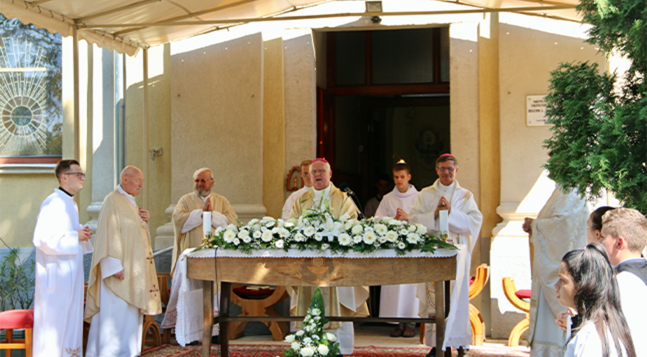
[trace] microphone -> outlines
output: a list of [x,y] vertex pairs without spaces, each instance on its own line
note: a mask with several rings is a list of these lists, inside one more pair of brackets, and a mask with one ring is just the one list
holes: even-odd
[[340,184],[339,189],[344,192],[352,199],[356,206],[358,211],[358,220],[360,220],[364,218],[364,216],[362,212],[362,207],[357,196],[356,195],[350,188],[347,183],[344,183]]

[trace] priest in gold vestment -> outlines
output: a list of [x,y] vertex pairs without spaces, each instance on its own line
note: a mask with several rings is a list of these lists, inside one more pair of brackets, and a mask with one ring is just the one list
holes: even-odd
[[143,315],[156,315],[161,313],[160,295],[155,266],[151,248],[148,221],[150,217],[149,212],[138,207],[135,200],[143,185],[144,176],[141,170],[129,165],[121,172],[121,182],[114,191],[107,195],[100,211],[86,299],[85,321],[91,323],[86,352],[87,357],[137,356],[141,353],[143,322]]
[[238,218],[228,200],[224,197],[211,191],[214,185],[213,172],[208,168],[201,168],[196,171],[193,176],[194,180],[194,192],[189,193],[181,197],[176,206],[172,216],[175,237],[172,260],[171,273],[173,275],[177,259],[184,250],[196,247],[202,243],[203,235],[203,220],[202,216],[203,212],[212,212],[211,217],[211,231],[214,232],[215,228],[221,227],[225,227],[229,224],[236,224]]
[[[303,211],[312,208],[324,207],[324,201],[328,202],[331,214],[336,217],[347,215],[351,218],[356,219],[358,215],[358,210],[352,199],[331,183],[332,172],[329,163],[324,159],[315,159],[310,166],[310,172],[313,182],[313,189],[298,197],[292,207],[289,218],[297,218],[302,215]],[[366,302],[369,296],[368,287],[341,287],[337,288],[321,288],[326,305],[325,310],[329,316],[357,316],[361,317],[368,316],[368,310]],[[313,291],[312,287],[293,287],[287,286],[291,299],[290,312],[296,316],[305,316],[310,303]],[[339,339],[341,354],[352,354],[353,347],[354,333],[352,322],[331,322],[328,328],[332,329]]]

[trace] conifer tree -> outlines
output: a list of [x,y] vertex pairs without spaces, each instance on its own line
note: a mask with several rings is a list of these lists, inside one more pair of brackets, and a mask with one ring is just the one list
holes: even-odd
[[587,42],[597,46],[608,56],[614,52],[632,61],[629,70],[623,75],[600,73],[597,63],[564,63],[551,73],[549,92],[547,98],[547,113],[553,134],[543,145],[553,153],[546,166],[552,179],[568,188],[577,188],[581,194],[597,197],[605,187],[626,205],[647,214],[647,83],[645,79],[647,72],[647,3],[643,0],[583,0],[577,8],[583,16],[583,21],[592,25]]

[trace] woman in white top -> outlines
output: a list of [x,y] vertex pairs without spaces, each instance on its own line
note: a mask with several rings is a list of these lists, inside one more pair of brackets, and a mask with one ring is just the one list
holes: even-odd
[[580,326],[573,331],[565,348],[565,357],[637,357],[627,323],[620,306],[620,295],[613,268],[604,247],[597,242],[587,245],[585,249],[581,249],[570,251],[563,257],[559,272],[559,280],[555,285],[557,297],[562,305],[575,309],[580,317]]

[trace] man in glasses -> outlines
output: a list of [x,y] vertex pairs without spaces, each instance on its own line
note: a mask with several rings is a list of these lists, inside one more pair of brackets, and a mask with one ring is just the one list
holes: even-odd
[[173,273],[175,268],[176,262],[179,256],[184,250],[197,247],[202,243],[203,235],[203,212],[211,212],[211,229],[212,233],[217,227],[225,227],[229,224],[236,224],[238,217],[228,200],[223,196],[211,191],[214,185],[214,180],[212,171],[207,167],[196,170],[193,176],[194,182],[194,191],[181,197],[176,206],[172,216],[175,237],[172,261],[171,273]]
[[34,311],[34,335],[33,352],[34,356],[66,356],[76,353],[81,356],[82,350],[84,273],[83,270],[83,255],[92,252],[92,246],[88,241],[92,234],[90,229],[79,224],[79,209],[74,199],[74,194],[82,189],[85,176],[77,160],[60,160],[55,169],[55,174],[60,186],[42,202],[34,233],[33,243],[36,248]]
[[[482,222],[482,215],[476,204],[472,193],[461,187],[455,179],[458,171],[458,160],[452,155],[447,153],[440,156],[436,161],[436,171],[439,177],[433,185],[423,189],[419,194],[409,214],[409,222],[423,224],[434,234],[440,233],[440,212],[444,210],[448,212],[447,225],[449,238],[459,249],[457,260],[457,278],[453,285],[450,304],[450,309],[445,335],[445,346],[437,346],[441,348],[469,346],[472,342],[471,329],[469,322],[469,273],[472,250],[479,235]],[[420,302],[420,317],[435,316],[435,296],[434,287],[428,283],[419,285],[417,294]],[[427,326],[425,341],[432,349],[427,356],[435,356],[435,325]]]

